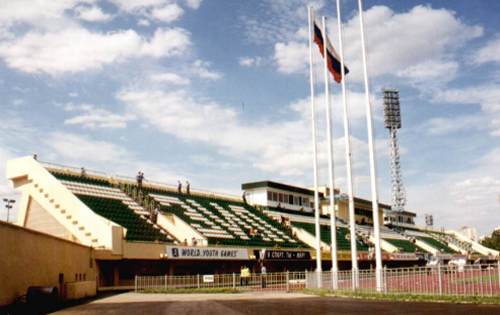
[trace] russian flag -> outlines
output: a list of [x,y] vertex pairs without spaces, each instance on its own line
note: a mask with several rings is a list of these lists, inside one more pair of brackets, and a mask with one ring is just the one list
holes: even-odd
[[[329,70],[333,76],[335,81],[338,83],[340,83],[342,79],[341,67],[340,58],[327,38],[327,66]],[[323,57],[324,49],[324,40],[322,32],[315,22],[314,25],[314,42],[318,45],[320,52]],[[344,65],[344,73],[347,74],[349,73],[349,69]]]

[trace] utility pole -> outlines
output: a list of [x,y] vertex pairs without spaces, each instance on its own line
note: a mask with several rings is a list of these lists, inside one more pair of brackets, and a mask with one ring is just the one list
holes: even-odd
[[5,207],[7,211],[7,218],[6,222],[9,222],[10,210],[11,208],[12,210],[13,205],[15,202],[15,200],[13,199],[4,198],[3,200],[5,204]]

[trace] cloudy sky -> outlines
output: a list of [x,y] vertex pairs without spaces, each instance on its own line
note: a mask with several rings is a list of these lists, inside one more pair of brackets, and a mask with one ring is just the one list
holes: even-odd
[[[141,168],[148,178],[169,183],[189,179],[195,188],[239,194],[241,182],[268,179],[306,186],[312,186],[312,175],[307,48],[307,25],[306,2],[293,0],[231,1],[191,0],[20,0],[0,2],[0,101],[2,122],[0,126],[0,170],[3,175],[6,159],[37,153],[40,160],[132,176]],[[433,213],[437,226],[457,228],[463,225],[475,226],[484,234],[499,225],[500,153],[500,1],[383,1],[367,0],[365,4],[366,33],[372,103],[374,108],[380,201],[391,202],[387,136],[382,119],[381,88],[388,87],[400,89],[404,127],[400,133],[403,173],[408,195],[408,208],[420,214]],[[348,76],[349,104],[352,120],[355,188],[357,195],[369,197],[366,139],[358,20],[355,1],[343,0],[345,58],[351,71]],[[338,85],[332,85],[336,184],[345,191],[345,167]],[[317,85],[320,146],[320,184],[327,183],[327,173],[322,83]],[[333,44],[337,43],[334,1],[315,0],[318,15],[328,15]],[[0,181],[0,195],[15,195],[9,184],[3,177]],[[317,67],[316,78],[322,78],[321,68]]]

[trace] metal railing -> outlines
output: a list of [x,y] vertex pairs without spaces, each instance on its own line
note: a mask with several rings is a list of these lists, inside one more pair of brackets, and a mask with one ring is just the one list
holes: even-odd
[[[289,272],[258,274],[253,274],[249,277],[242,277],[238,273],[228,274],[176,276],[135,276],[135,291],[188,289],[225,288],[247,291],[291,291],[312,288],[334,289],[334,275],[337,279],[336,290],[364,292],[366,293],[377,292],[375,270],[359,270],[355,278],[350,271],[338,271],[336,275],[331,272],[321,272],[319,276],[316,272]],[[381,293],[392,294],[431,295],[480,296],[500,296],[500,263],[487,265],[445,266],[384,269],[382,273],[383,279],[383,287]],[[318,286],[318,278],[322,282]]]
[[[496,264],[485,265],[447,266],[436,265],[435,267],[398,268],[388,269],[383,269],[382,275],[383,279],[382,293],[395,294],[436,295],[475,296],[500,296],[500,262]],[[337,272],[337,290],[349,291],[354,290],[360,292],[373,293],[377,292],[376,283],[375,270],[360,270],[357,277],[354,278],[351,271],[341,271]],[[332,272],[322,272],[320,277],[321,279],[321,288],[329,289],[333,289],[333,276]],[[316,273],[309,272],[306,276],[306,288],[318,288],[318,278]]]
[[249,277],[243,277],[239,274],[235,273],[229,274],[205,275],[169,276],[135,276],[135,292],[154,290],[189,289],[223,288],[252,291],[287,291],[300,290],[305,288],[305,272],[282,272],[280,273],[253,274]]

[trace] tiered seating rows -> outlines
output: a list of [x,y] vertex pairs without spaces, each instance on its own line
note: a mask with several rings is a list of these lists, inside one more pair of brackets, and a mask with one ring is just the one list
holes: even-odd
[[103,178],[99,178],[87,176],[82,176],[66,173],[55,172],[51,172],[53,176],[60,180],[71,181],[75,182],[102,186],[106,187],[110,187],[112,186],[107,179]]
[[423,241],[433,247],[444,253],[447,253],[452,254],[456,253],[455,251],[445,244],[439,241],[438,241],[431,237],[417,237],[418,239]]
[[417,252],[421,251],[417,246],[410,241],[409,240],[399,239],[394,239],[384,238],[384,240],[395,246],[402,252],[410,253]]
[[96,213],[122,226],[127,229],[126,239],[136,241],[150,241],[171,242],[172,240],[167,235],[162,233],[150,223],[136,214],[124,204],[118,200],[114,199],[99,198],[99,197],[84,195],[77,195],[77,197]]
[[[337,232],[336,236],[337,242],[337,246],[338,250],[351,250],[349,235],[349,230],[344,227],[337,227]],[[326,243],[330,245],[331,243],[331,231],[330,226],[321,225],[320,232],[321,240]],[[314,236],[315,234],[315,225],[310,223],[296,222],[292,222],[292,225],[298,228],[301,228],[305,230],[310,234]],[[368,250],[368,246],[364,243],[358,240],[357,241],[357,249],[363,251]]]
[[[143,190],[162,205],[161,211],[173,213],[178,216],[192,226],[202,234],[207,237],[209,244],[219,244],[245,246],[274,247],[300,247],[305,246],[289,236],[289,232],[281,226],[260,213],[255,209],[242,203],[214,198],[191,195],[179,194],[169,191],[163,191],[147,188]],[[211,233],[207,233],[207,229],[214,229],[214,225],[219,230],[224,232],[215,234]],[[249,230],[252,229],[254,234],[250,235]]]

